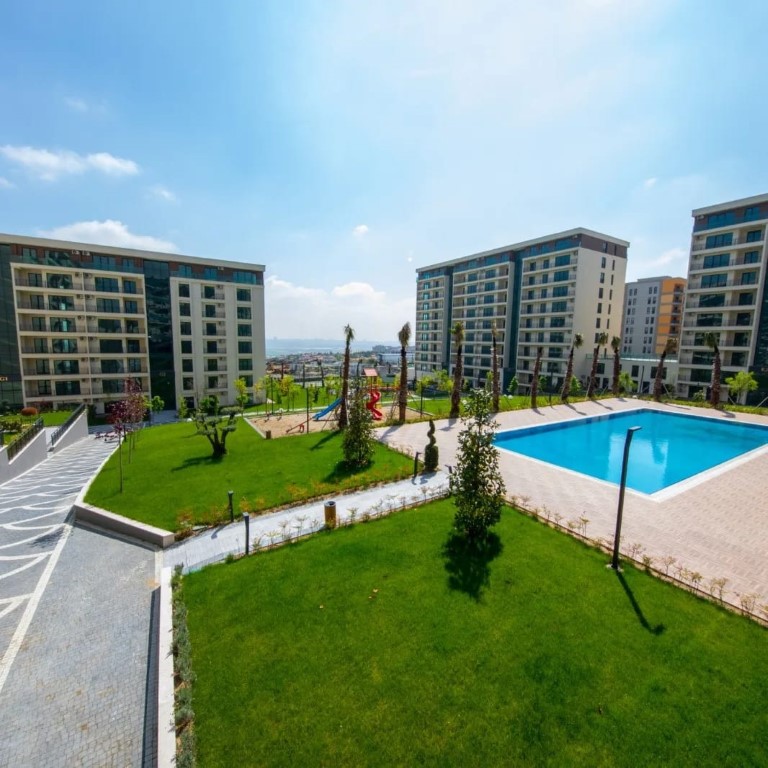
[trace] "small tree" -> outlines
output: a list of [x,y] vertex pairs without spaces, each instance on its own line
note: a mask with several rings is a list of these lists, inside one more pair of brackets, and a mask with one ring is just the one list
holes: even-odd
[[453,419],[458,418],[460,414],[461,392],[461,388],[463,376],[463,352],[464,330],[463,324],[459,321],[454,326],[452,330],[452,334],[456,350],[456,357],[453,378],[453,385],[451,393],[451,405],[449,414],[449,418]]
[[725,382],[729,389],[729,395],[735,396],[735,401],[745,404],[746,396],[749,392],[755,391],[758,387],[758,383],[753,373],[746,371],[738,371],[734,376],[726,378]]
[[583,388],[580,380],[574,374],[571,378],[570,390],[571,394],[578,395],[583,391]]
[[574,351],[582,346],[583,342],[583,335],[577,332],[574,337],[572,345],[570,349],[568,360],[566,373],[561,394],[561,399],[563,403],[567,403],[570,394],[573,375],[573,365]]
[[507,394],[510,396],[514,396],[517,394],[519,387],[519,382],[516,376],[513,376],[510,380],[507,389]]
[[182,420],[186,420],[189,415],[189,408],[186,397],[184,397],[182,393],[177,396],[178,407],[177,414],[178,419]]
[[351,343],[354,339],[354,331],[350,325],[344,326],[345,342],[345,348],[343,362],[341,390],[341,400],[338,423],[340,429],[346,428],[349,420],[348,396],[349,386],[349,375],[350,363]]
[[620,365],[620,350],[622,339],[618,336],[612,336],[610,344],[614,355],[613,364],[613,371],[612,392],[614,397],[618,397],[620,393],[619,387]]
[[636,390],[636,384],[628,371],[621,371],[618,378],[618,386],[620,394],[627,392],[630,393]]
[[456,531],[471,542],[478,543],[487,539],[490,527],[499,522],[504,501],[505,487],[499,470],[497,453],[493,444],[494,430],[497,425],[491,417],[491,395],[481,389],[468,393],[466,408],[467,415],[463,420],[464,427],[459,434],[456,467],[449,480],[456,509],[454,524]]
[[408,392],[407,365],[407,347],[410,340],[411,332],[410,322],[406,322],[398,333],[398,338],[401,347],[400,356],[401,360],[400,365],[400,375],[398,405],[399,407],[399,422],[404,423],[406,419]]
[[243,412],[249,401],[248,388],[244,378],[237,378],[234,382],[234,386],[237,392],[235,401],[241,413]]
[[441,369],[435,372],[436,388],[442,392],[449,392],[452,385],[452,379],[449,373],[445,369]]
[[434,422],[431,418],[429,421],[428,438],[429,442],[425,448],[424,455],[424,470],[427,472],[433,472],[437,470],[439,459],[439,452],[434,435],[435,433],[435,427]]
[[364,386],[355,386],[350,398],[348,424],[343,436],[343,450],[345,462],[349,468],[357,470],[367,467],[372,461],[374,449],[373,426],[370,414],[366,408],[367,392]]
[[211,396],[202,400],[199,408],[195,415],[195,423],[197,434],[205,437],[211,445],[213,458],[221,458],[227,453],[226,442],[228,435],[235,430],[237,425],[235,420],[236,410],[228,408],[220,409],[217,396]]

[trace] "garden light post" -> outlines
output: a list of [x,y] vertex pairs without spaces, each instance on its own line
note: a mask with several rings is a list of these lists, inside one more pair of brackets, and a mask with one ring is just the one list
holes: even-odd
[[619,570],[619,556],[620,540],[622,520],[628,461],[630,447],[634,433],[642,428],[638,426],[628,428],[626,436],[623,457],[620,487],[614,545],[611,568],[617,571]]
[[417,451],[414,456],[414,460],[413,477],[414,478],[417,476],[418,472],[418,468],[420,452]]
[[228,507],[230,518],[230,522],[234,522],[233,499],[234,490],[228,490]]
[[250,517],[248,512],[244,512],[243,517],[245,524],[245,554],[248,555],[249,553],[249,517]]

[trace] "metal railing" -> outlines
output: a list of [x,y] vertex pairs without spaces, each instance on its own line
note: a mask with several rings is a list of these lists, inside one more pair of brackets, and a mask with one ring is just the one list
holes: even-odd
[[86,403],[81,403],[70,415],[65,422],[56,429],[51,436],[51,447],[53,447],[59,439],[72,425],[86,409]]
[[29,444],[36,435],[42,430],[44,425],[42,417],[39,417],[25,430],[6,447],[7,457],[10,462],[25,446]]

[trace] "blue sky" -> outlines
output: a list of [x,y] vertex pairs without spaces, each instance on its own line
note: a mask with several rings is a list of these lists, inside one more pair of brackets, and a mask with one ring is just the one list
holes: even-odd
[[0,231],[167,250],[266,264],[266,335],[339,338],[347,322],[361,339],[394,340],[402,323],[415,317],[415,267],[580,225],[631,241],[628,279],[659,274],[685,274],[693,208],[768,191],[765,143],[768,4],[757,0],[550,0],[543,2],[418,0],[381,3],[283,0],[278,2],[27,2],[6,4],[0,34]]

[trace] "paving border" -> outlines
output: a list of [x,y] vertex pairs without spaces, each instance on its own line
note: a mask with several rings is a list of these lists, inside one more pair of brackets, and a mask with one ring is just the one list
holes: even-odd
[[162,567],[160,577],[160,608],[158,648],[157,752],[157,768],[172,768],[176,759],[176,739],[174,713],[175,695],[173,659],[172,590],[171,582],[173,569],[169,567]]
[[175,542],[174,533],[115,514],[84,502],[78,497],[73,507],[76,522],[103,529],[165,549]]

